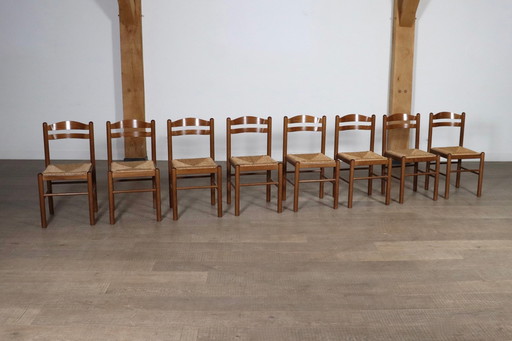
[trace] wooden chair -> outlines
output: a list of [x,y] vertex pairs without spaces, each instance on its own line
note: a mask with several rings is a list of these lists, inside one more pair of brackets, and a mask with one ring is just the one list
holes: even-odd
[[[300,183],[304,183],[319,182],[319,197],[323,199],[324,193],[324,182],[331,182],[333,186],[334,209],[338,208],[339,179],[340,161],[331,158],[325,155],[326,131],[326,115],[320,118],[308,115],[298,115],[290,118],[284,116],[283,149],[283,161],[284,165],[283,170],[285,177],[283,184],[283,200],[286,200],[286,183],[287,181],[294,185],[294,200],[293,209],[296,213],[298,209],[299,187]],[[320,133],[320,153],[291,154],[288,153],[288,133],[307,132]],[[300,173],[307,172],[320,172],[319,179],[300,179]],[[286,175],[288,173],[287,168],[288,163],[294,166],[294,181],[289,180]],[[333,177],[325,177],[325,168],[332,168]]]
[[[390,200],[390,194],[392,163],[391,159],[378,154],[374,152],[375,130],[375,123],[376,119],[375,115],[368,116],[357,114],[351,114],[340,117],[338,114],[335,119],[335,133],[334,158],[338,159],[347,164],[350,168],[340,169],[340,172],[348,170],[348,178],[339,177],[340,179],[348,183],[348,208],[352,207],[354,184],[355,180],[368,180],[368,195],[372,195],[373,179],[380,179],[386,183],[385,190],[385,204],[389,206]],[[340,133],[343,131],[353,131],[356,130],[365,130],[370,132],[370,139],[369,150],[356,152],[338,152],[340,140]],[[355,170],[368,170],[368,176],[362,177],[355,177]],[[380,174],[374,173],[374,166],[380,165],[382,170]]]
[[[160,183],[160,172],[156,165],[156,148],[155,121],[147,122],[136,120],[124,120],[114,123],[106,122],[107,138],[108,170],[108,186],[109,202],[110,224],[115,224],[115,194],[127,193],[153,192],[153,206],[156,210],[156,217],[157,221],[162,221],[161,210]],[[151,147],[151,160],[143,161],[113,161],[112,152],[112,139],[119,138],[147,138],[150,137]],[[116,182],[124,182],[127,181],[152,181],[152,188],[132,189],[116,190],[114,186]]]
[[[240,216],[240,188],[244,186],[255,186],[266,185],[266,201],[270,203],[271,197],[271,185],[275,185],[278,187],[277,194],[277,212],[282,213],[283,164],[271,158],[272,140],[272,121],[271,116],[265,119],[252,116],[243,116],[235,119],[227,118],[226,124],[227,130],[227,203],[231,204],[231,186],[235,191],[235,215]],[[232,143],[233,135],[241,134],[243,133],[257,133],[266,134],[266,154],[261,155],[241,156],[232,156]],[[240,179],[242,175],[256,175],[266,174],[266,181],[260,182],[242,183]],[[271,175],[271,171],[277,171],[278,180],[274,181]],[[231,183],[232,169],[234,169],[235,175],[235,183]]]
[[[466,172],[470,172],[478,175],[477,193],[477,197],[481,197],[483,177],[485,152],[476,152],[470,149],[463,147],[465,127],[465,112],[460,114],[448,112],[440,112],[436,114],[430,113],[429,124],[428,147],[428,151],[447,160],[442,164],[446,164],[446,173],[439,173],[445,176],[445,191],[444,198],[449,199],[450,179],[450,173],[456,173],[456,188],[460,188],[460,183],[461,173]],[[459,128],[459,142],[458,146],[439,147],[432,147],[433,139],[433,129],[440,127],[452,127]],[[475,159],[479,160],[479,167],[475,169],[469,169],[462,166],[462,160],[467,160],[470,159]],[[452,161],[457,161],[457,169],[452,169]],[[428,176],[426,182],[426,188],[428,188]],[[431,167],[428,163],[427,167]]]
[[[438,196],[438,187],[440,163],[440,158],[436,155],[419,149],[420,125],[420,114],[415,115],[411,115],[403,113],[398,113],[388,116],[384,114],[383,121],[382,155],[390,158],[396,161],[400,162],[400,176],[395,178],[399,179],[400,183],[399,203],[404,203],[404,196],[405,178],[408,176],[413,176],[413,190],[417,192],[418,175],[434,175],[435,181],[433,195],[433,200],[437,200]],[[395,129],[407,129],[414,132],[415,141],[414,148],[396,149],[388,149],[388,136],[390,131]],[[423,171],[419,171],[418,162],[436,162],[435,171],[428,168]],[[412,165],[414,169],[413,173],[406,173],[406,167]]]
[[[169,190],[170,206],[173,212],[173,220],[178,220],[178,204],[177,191],[189,189],[204,189],[209,188],[211,191],[211,204],[216,205],[215,190],[217,190],[217,201],[218,217],[222,217],[222,171],[221,166],[215,163],[214,140],[214,119],[206,120],[195,118],[186,118],[173,121],[167,120],[168,155],[169,183]],[[209,138],[209,157],[181,159],[174,159],[173,154],[173,137],[183,135],[207,135]],[[196,185],[192,186],[178,187],[177,181],[179,179],[204,178],[210,178],[210,185]]]
[[[94,129],[92,121],[87,124],[74,121],[64,121],[52,124],[43,123],[43,130],[45,161],[45,170],[38,174],[39,200],[40,204],[41,226],[47,228],[45,199],[48,198],[49,213],[53,215],[54,213],[53,197],[60,196],[87,195],[89,207],[89,217],[91,226],[95,224],[95,213],[98,209],[97,199],[95,157],[94,142]],[[89,161],[80,163],[52,163],[50,156],[50,141],[62,139],[85,139],[89,140]],[[75,184],[78,183],[87,183],[87,192],[69,192],[53,193],[53,185],[68,184]],[[46,181],[46,192],[44,187]]]

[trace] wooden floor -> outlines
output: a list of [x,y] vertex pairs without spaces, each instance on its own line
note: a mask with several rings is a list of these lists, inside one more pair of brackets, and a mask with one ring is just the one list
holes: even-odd
[[36,173],[41,170],[42,161],[2,161],[0,168],[0,340],[280,340],[512,340],[512,163],[486,163],[483,198],[476,198],[476,176],[465,174],[461,189],[452,188],[449,200],[431,201],[429,191],[412,192],[410,183],[406,187],[405,205],[397,204],[398,184],[393,182],[393,203],[386,207],[378,190],[370,199],[363,192],[365,183],[357,185],[353,209],[346,209],[346,184],[342,185],[339,210],[332,210],[332,197],[316,198],[317,185],[303,185],[299,213],[293,213],[290,194],[282,214],[275,213],[275,196],[270,204],[265,203],[262,188],[242,188],[241,217],[233,216],[234,207],[225,206],[223,218],[217,218],[215,208],[210,206],[208,192],[194,191],[179,192],[180,220],[174,223],[168,205],[166,165],[162,164],[164,221],[156,223],[149,194],[127,194],[118,198],[118,223],[113,226],[108,224],[105,165],[99,164],[99,220],[96,226],[89,226],[86,197],[56,199],[56,212],[45,231],[39,225]]

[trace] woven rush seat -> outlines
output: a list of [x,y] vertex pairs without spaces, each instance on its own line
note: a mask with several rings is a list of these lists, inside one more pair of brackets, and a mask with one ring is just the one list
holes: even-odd
[[180,159],[176,159],[172,160],[172,167],[179,169],[190,168],[216,168],[217,164],[215,162],[212,158],[206,157],[208,158],[202,158]]
[[269,166],[276,165],[278,161],[276,161],[269,156],[267,155],[258,155],[254,156],[245,156],[231,157],[231,163],[235,166],[256,166],[254,165],[263,166]]
[[431,153],[422,150],[416,149],[404,149],[400,150],[388,150],[386,153],[392,156],[398,157],[399,158],[404,157],[408,158],[425,157],[435,157],[435,155]]
[[155,170],[155,166],[153,161],[122,161],[118,162],[112,162],[111,164],[111,168],[112,172],[123,172],[138,171],[136,170],[142,171]]
[[435,147],[431,148],[431,151],[438,153],[442,155],[447,155],[452,154],[452,156],[457,156],[476,155],[480,156],[480,153],[464,147],[457,146],[453,146],[451,147]]
[[342,153],[338,153],[338,157],[341,159],[346,160],[365,161],[382,161],[386,163],[388,159],[374,152],[370,151],[365,151],[363,152],[358,152]]
[[69,176],[86,175],[90,171],[92,167],[92,163],[71,163],[69,164],[49,164],[43,172],[43,176]]
[[309,163],[315,163],[313,164],[322,163],[330,163],[334,166],[335,165],[335,161],[331,158],[321,153],[312,153],[310,154],[288,154],[287,157],[290,161],[295,162],[293,163],[299,162],[304,165],[306,165]]

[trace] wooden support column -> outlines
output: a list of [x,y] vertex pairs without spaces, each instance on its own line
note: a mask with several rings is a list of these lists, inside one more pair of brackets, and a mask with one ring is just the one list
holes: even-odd
[[[411,113],[413,76],[414,45],[415,31],[415,18],[419,0],[394,0],[393,36],[392,41],[392,64],[389,106],[389,113]],[[390,131],[388,144],[391,149],[401,149],[409,147],[409,129],[396,129]]]
[[[142,21],[141,0],[118,0],[119,10],[120,32],[121,58],[122,83],[123,103],[123,119],[130,119],[145,120],[144,78],[143,65],[142,40]],[[125,141],[125,159],[146,159],[147,157],[145,138],[127,138]]]

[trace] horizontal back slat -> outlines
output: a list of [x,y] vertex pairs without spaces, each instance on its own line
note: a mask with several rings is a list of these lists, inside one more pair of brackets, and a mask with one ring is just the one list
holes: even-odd
[[459,122],[447,121],[439,121],[435,122],[435,120],[432,124],[432,127],[443,127],[441,126],[450,127],[461,127],[462,125],[460,121]]
[[243,116],[233,119],[231,119],[231,125],[241,125],[258,124],[265,125],[268,123],[268,119],[252,116]]
[[121,129],[134,128],[138,129],[147,128],[151,128],[151,123],[137,120],[124,120],[113,123],[111,123],[111,129]]
[[351,130],[371,130],[371,125],[340,125],[338,128],[338,130],[342,131]]
[[288,119],[289,124],[309,123],[317,124],[321,124],[321,118],[309,115],[297,115]]
[[340,122],[371,122],[371,117],[359,114],[349,114],[342,117],[340,117]]
[[413,129],[417,128],[417,126],[416,122],[398,121],[391,121],[393,122],[388,122],[387,127],[387,129]]
[[200,126],[198,127],[204,126],[208,127],[210,126],[210,122],[211,121],[202,119],[189,117],[187,118],[180,119],[178,120],[172,121],[171,126],[174,127],[187,127]]
[[62,121],[60,122],[55,123],[51,124],[48,124],[48,131],[69,130],[87,130],[89,129],[89,125],[85,123],[74,121]]
[[230,130],[231,134],[248,133],[267,133],[268,131],[269,130],[265,127],[247,127],[243,128],[238,128],[232,129]]
[[288,128],[288,132],[308,131],[315,132],[320,132],[322,131],[322,127],[320,126],[289,126]]
[[112,132],[111,135],[112,138],[129,137],[151,137],[151,132],[141,131],[125,131],[127,130],[120,132]]
[[197,129],[185,129],[183,130],[172,130],[172,136],[191,135],[209,135],[210,133],[210,129],[205,130]]
[[440,112],[438,113],[433,115],[433,119],[435,120],[439,119],[443,119],[458,120],[462,118],[462,115],[460,114],[455,113],[451,112]]
[[71,138],[82,139],[89,139],[89,136],[91,136],[87,133],[57,133],[55,134],[49,134],[48,136],[48,140],[54,140]]

